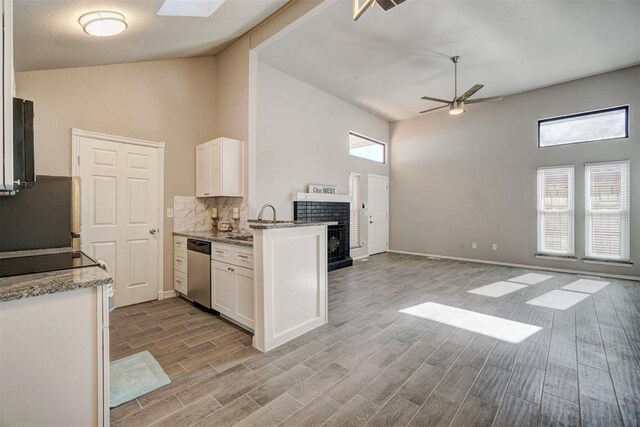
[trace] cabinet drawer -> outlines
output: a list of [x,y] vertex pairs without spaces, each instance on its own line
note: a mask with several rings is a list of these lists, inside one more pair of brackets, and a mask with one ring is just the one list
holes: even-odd
[[187,251],[187,238],[178,236],[179,237],[174,237],[174,253],[177,253],[186,255]]
[[253,251],[251,250],[247,251],[243,250],[239,250],[235,252],[235,257],[232,263],[239,266],[250,269],[253,269],[254,260],[253,259]]
[[187,274],[184,273],[177,270],[174,270],[174,289],[179,292],[185,295],[187,294]]
[[184,254],[174,253],[174,269],[186,274],[187,272],[187,258],[186,254]]
[[225,244],[214,244],[212,252],[212,260],[231,264],[232,265],[253,269],[253,249],[251,248]]

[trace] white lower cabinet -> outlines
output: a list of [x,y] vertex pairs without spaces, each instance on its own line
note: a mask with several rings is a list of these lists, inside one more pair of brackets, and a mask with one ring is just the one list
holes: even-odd
[[255,325],[254,294],[254,273],[252,269],[246,267],[217,260],[214,258],[235,260],[236,259],[245,260],[246,249],[240,249],[236,253],[228,254],[229,251],[234,251],[234,249],[225,248],[227,252],[225,258],[220,254],[216,255],[216,251],[214,246],[211,268],[212,292],[212,308],[234,321],[253,330]]
[[174,290],[179,293],[186,296],[187,294],[187,238],[183,236],[174,236]]
[[236,305],[236,301],[235,280],[229,264],[216,261],[212,261],[212,308],[228,316],[233,317]]

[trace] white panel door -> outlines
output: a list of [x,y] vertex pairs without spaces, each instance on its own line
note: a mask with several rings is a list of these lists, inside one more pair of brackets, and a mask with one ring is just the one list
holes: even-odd
[[388,177],[373,175],[368,175],[368,238],[369,242],[368,251],[369,255],[385,252],[389,250],[388,239],[388,226],[389,222],[388,213],[388,186],[389,182]]
[[84,137],[80,137],[78,141],[79,163],[78,169],[81,182],[82,225],[81,230],[82,250],[91,256],[106,262],[109,271],[115,278],[115,299],[117,307],[158,299],[158,252],[160,243],[158,209],[158,188],[159,184],[158,167],[158,149],[149,147]]

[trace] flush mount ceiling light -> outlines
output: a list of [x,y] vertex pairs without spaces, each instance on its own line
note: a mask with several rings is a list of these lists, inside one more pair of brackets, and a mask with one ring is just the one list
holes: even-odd
[[109,11],[95,11],[84,14],[80,17],[78,21],[85,33],[93,36],[102,37],[114,36],[126,30],[128,26],[125,19],[124,15],[117,12]]
[[226,0],[165,0],[165,1],[157,13],[158,16],[170,16],[193,17],[210,17]]

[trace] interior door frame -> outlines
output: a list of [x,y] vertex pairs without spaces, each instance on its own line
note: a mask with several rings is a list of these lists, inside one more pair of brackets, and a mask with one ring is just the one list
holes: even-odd
[[367,179],[367,238],[368,242],[367,247],[367,252],[368,256],[373,255],[371,251],[371,226],[369,216],[369,211],[371,204],[372,199],[371,194],[372,187],[370,184],[371,178],[382,179],[386,181],[387,185],[386,195],[387,203],[387,208],[385,225],[387,241],[386,248],[386,252],[390,251],[389,250],[389,243],[388,245],[389,237],[389,185],[390,183],[389,176],[374,174],[368,174]]
[[159,247],[157,253],[157,272],[158,282],[157,299],[160,300],[164,299],[164,236],[164,168],[165,146],[164,142],[149,141],[100,133],[82,130],[76,128],[72,128],[72,153],[71,157],[72,171],[72,176],[79,176],[79,166],[80,138],[84,137],[89,138],[124,144],[143,146],[158,149],[158,231],[158,233],[162,238],[159,243]]

